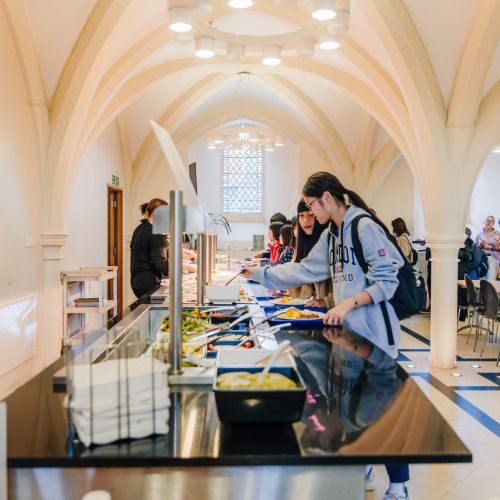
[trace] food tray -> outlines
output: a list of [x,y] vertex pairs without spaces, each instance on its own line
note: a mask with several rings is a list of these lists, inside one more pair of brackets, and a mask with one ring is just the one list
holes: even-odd
[[[210,316],[211,322],[215,324],[230,322],[234,321],[249,312],[248,306],[240,305],[235,306],[228,306],[227,309],[218,309],[213,312],[221,313],[225,313],[234,311],[238,308],[238,312],[229,316]],[[214,309],[214,306],[200,306],[195,308],[199,310],[202,311]],[[184,312],[190,312],[194,310],[195,306],[182,307]],[[242,322],[235,326],[236,329],[240,324],[244,325],[248,325],[250,319],[247,319],[242,321]]]
[[257,373],[263,370],[263,367],[218,367],[213,387],[219,418],[224,423],[292,423],[300,420],[305,400],[306,390],[304,383],[296,369],[287,367],[272,367],[270,373],[279,373],[298,383],[298,387],[294,389],[279,390],[259,389],[223,389],[217,387],[217,377],[223,373],[244,371],[252,373]]
[[[242,339],[238,340],[228,340],[220,339],[210,343],[218,349],[214,351],[209,349],[207,344],[206,354],[204,355],[208,358],[216,358],[218,352],[222,352],[218,348],[228,349],[234,347],[240,343]],[[245,347],[241,346],[241,349],[239,348],[234,350],[235,352],[240,350],[247,351],[245,350],[251,349],[255,347],[254,341],[250,339],[247,340],[252,344],[252,347]]]
[[[272,317],[284,308],[274,307],[262,307],[267,318],[272,318],[267,321],[271,327],[285,323],[291,323],[291,326],[287,327],[287,329],[322,329],[324,326],[322,320],[323,315],[326,313],[326,308],[321,308],[309,307],[306,309],[319,313],[322,317],[313,319],[295,319]],[[304,309],[304,307],[296,306],[288,306],[290,307],[294,307],[298,309]]]

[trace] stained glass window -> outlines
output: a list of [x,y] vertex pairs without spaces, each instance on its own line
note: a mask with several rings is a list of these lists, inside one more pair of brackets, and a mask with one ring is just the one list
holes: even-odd
[[243,145],[236,149],[229,143],[224,150],[223,195],[223,213],[251,214],[262,214],[262,193],[263,185],[262,172],[263,168],[262,149],[260,145],[254,152],[249,145]]

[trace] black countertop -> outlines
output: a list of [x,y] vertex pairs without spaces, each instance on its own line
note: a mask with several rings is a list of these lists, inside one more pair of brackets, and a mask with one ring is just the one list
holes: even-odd
[[63,356],[7,398],[8,464],[9,468],[30,467],[138,467],[153,466],[308,465],[471,462],[473,456],[407,373],[389,356],[359,336],[341,329],[326,328],[318,331],[290,331],[277,333],[277,340],[289,339],[296,355],[297,367],[308,389],[302,420],[292,425],[229,425],[220,423],[211,386],[171,388],[171,402],[168,434],[86,448],[80,442],[72,427],[68,425],[68,416],[63,404],[65,395],[53,392],[53,375],[65,365]]

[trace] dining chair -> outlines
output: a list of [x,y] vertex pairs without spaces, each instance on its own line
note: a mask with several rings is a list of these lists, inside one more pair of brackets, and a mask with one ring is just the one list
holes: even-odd
[[[480,356],[482,357],[488,337],[493,337],[495,334],[495,342],[498,335],[498,321],[500,321],[500,317],[498,309],[499,305],[499,301],[497,292],[494,286],[489,281],[482,279],[480,282],[480,296],[484,309],[481,315],[481,326],[484,318],[487,318],[487,326],[484,340]],[[476,335],[476,339],[474,349],[475,351],[478,339],[478,335]]]
[[466,343],[468,344],[470,336],[472,332],[472,328],[475,327],[476,329],[476,342],[477,344],[477,339],[479,327],[479,316],[484,312],[484,307],[478,299],[478,295],[475,288],[474,284],[471,278],[466,274],[464,277],[466,285],[467,295],[467,325],[459,329],[458,331],[465,328],[469,328],[469,333],[467,337]]

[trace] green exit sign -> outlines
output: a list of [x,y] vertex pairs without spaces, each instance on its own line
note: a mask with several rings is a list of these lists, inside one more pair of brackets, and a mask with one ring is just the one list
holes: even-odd
[[119,177],[114,175],[112,175],[112,184],[118,186],[119,186]]

